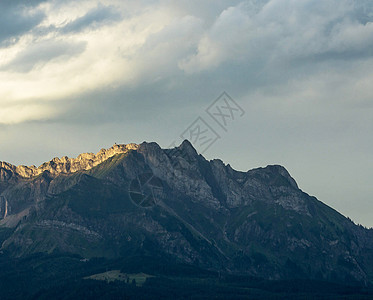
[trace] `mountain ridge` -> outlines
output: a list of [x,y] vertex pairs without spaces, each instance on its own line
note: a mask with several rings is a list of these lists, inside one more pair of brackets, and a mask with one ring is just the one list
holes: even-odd
[[33,178],[0,179],[0,227],[2,250],[17,258],[41,252],[50,253],[57,250],[90,258],[95,257],[120,258],[138,254],[170,256],[179,261],[206,269],[273,279],[303,278],[368,283],[373,281],[373,231],[356,225],[338,212],[300,190],[295,181],[283,166],[272,165],[243,172],[235,170],[218,159],[208,161],[194,149],[190,142],[184,141],[180,146],[172,149],[163,149],[156,143],[143,143],[134,149],[115,154],[92,168],[71,173],[51,174],[48,170]]
[[24,178],[31,178],[39,175],[46,171],[54,175],[62,173],[68,174],[90,169],[96,166],[117,154],[127,153],[130,150],[136,150],[140,146],[137,144],[132,143],[128,144],[115,144],[111,147],[107,149],[102,148],[97,154],[91,153],[81,153],[75,158],[71,158],[64,156],[60,158],[56,157],[49,161],[43,163],[38,167],[33,165],[31,166],[20,165],[16,166],[6,162],[0,161],[0,178],[7,178],[6,170]]

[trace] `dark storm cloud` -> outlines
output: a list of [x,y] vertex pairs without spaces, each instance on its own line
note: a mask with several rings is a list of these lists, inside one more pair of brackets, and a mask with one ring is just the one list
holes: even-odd
[[40,11],[34,11],[30,12],[30,10],[39,4],[46,1],[37,0],[33,1],[22,1],[22,2],[11,0],[0,1],[0,46],[4,46],[12,39],[16,39],[21,35],[31,30],[35,27],[40,24],[45,17],[44,13]]
[[69,33],[74,33],[82,31],[86,29],[93,28],[101,26],[105,24],[109,24],[113,22],[121,20],[121,14],[116,11],[114,7],[108,6],[99,5],[93,9],[88,12],[83,16],[69,23],[62,28],[61,32],[66,34]]
[[22,52],[21,52],[8,64],[1,68],[10,71],[21,72],[25,73],[31,71],[35,66],[46,63],[54,59],[64,57],[65,61],[69,58],[78,55],[84,51],[86,46],[86,42],[67,43],[69,42],[49,40],[38,43],[32,45]]

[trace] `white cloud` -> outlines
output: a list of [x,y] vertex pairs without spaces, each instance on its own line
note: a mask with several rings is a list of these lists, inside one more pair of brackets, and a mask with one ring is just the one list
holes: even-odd
[[33,121],[38,120],[49,119],[56,115],[56,112],[54,108],[47,106],[43,104],[35,104],[31,103],[29,104],[21,104],[8,106],[3,104],[0,110],[0,119],[2,124],[14,124],[21,123],[27,121]]
[[[161,80],[171,80],[176,75],[193,75],[204,71],[212,74],[220,66],[230,64],[241,66],[239,72],[273,73],[279,72],[281,68],[290,69],[295,67],[299,70],[303,64],[317,64],[326,60],[348,60],[372,55],[373,43],[373,23],[368,22],[370,17],[368,3],[340,0],[321,1],[307,0],[298,1],[292,0],[249,1],[240,2],[219,1],[214,9],[201,5],[205,13],[199,11],[196,2],[175,4],[168,1],[123,1],[107,0],[100,4],[94,0],[78,1],[48,1],[38,6],[37,11],[45,16],[42,22],[30,32],[25,32],[16,43],[0,49],[0,103],[11,102],[43,101],[47,104],[54,100],[75,98],[80,94],[108,87],[114,88],[125,85],[133,87]],[[310,77],[323,70],[311,69]],[[0,123],[6,123],[3,118]]]
[[[142,70],[137,66],[142,63],[134,60],[138,51],[145,43],[151,34],[160,30],[170,22],[170,17],[166,9],[161,8],[150,11],[144,10],[140,14],[113,24],[104,24],[89,31],[77,32],[67,35],[55,30],[66,20],[67,24],[72,21],[68,18],[69,5],[60,9],[65,9],[64,19],[58,19],[53,22],[49,17],[49,23],[42,24],[44,28],[51,28],[52,32],[48,32],[43,36],[27,34],[16,44],[0,50],[0,57],[5,57],[0,67],[0,103],[11,102],[43,101],[47,103],[52,100],[75,97],[81,93],[107,86],[133,82]],[[0,123],[9,123],[27,121],[27,113],[21,119],[13,110],[7,110],[7,118],[0,118]],[[78,14],[79,9],[86,9],[88,14],[93,7],[84,5],[78,8],[73,5],[72,14],[75,18],[82,18],[83,13]],[[53,15],[53,4],[48,4],[44,8]],[[29,114],[31,119],[35,119],[38,112],[34,111]],[[40,118],[44,118],[44,114],[41,110]],[[143,59],[149,53],[145,53]],[[85,49],[81,47],[85,44]]]

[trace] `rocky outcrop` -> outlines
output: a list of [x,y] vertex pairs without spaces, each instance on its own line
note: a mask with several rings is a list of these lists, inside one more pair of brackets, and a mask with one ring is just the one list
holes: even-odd
[[8,203],[6,199],[4,198],[6,197],[0,196],[0,219],[6,218],[8,214]]
[[81,154],[76,158],[69,158],[66,156],[59,158],[57,157],[48,162],[44,163],[40,167],[32,166],[15,166],[5,162],[0,162],[0,180],[7,180],[14,175],[26,178],[36,177],[46,171],[53,175],[57,175],[63,173],[68,174],[91,169],[117,154],[127,153],[128,151],[138,149],[139,145],[131,143],[126,145],[122,144],[120,145],[116,144],[108,149],[101,149],[97,154],[91,153],[85,153]]

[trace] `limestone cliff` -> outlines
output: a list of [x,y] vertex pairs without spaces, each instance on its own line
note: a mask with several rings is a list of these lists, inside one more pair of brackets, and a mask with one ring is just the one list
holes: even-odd
[[14,174],[25,178],[30,178],[39,175],[47,170],[50,174],[55,175],[63,173],[68,174],[90,169],[98,165],[117,154],[126,153],[129,151],[138,149],[139,145],[131,143],[132,144],[116,144],[107,149],[101,149],[97,154],[91,153],[85,153],[81,154],[76,158],[70,158],[66,156],[53,158],[51,161],[44,163],[38,167],[34,166],[15,166],[6,162],[0,162],[0,180],[5,180],[9,178]]

